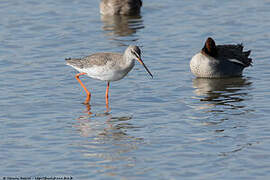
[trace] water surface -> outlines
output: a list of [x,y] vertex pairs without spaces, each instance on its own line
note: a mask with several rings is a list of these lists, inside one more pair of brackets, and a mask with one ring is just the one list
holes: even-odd
[[[269,124],[270,112],[269,72],[270,16],[270,4],[267,0],[255,1],[186,1],[168,0],[144,1],[144,5],[140,16],[130,17],[103,17],[99,15],[98,1],[51,1],[18,1],[0,1],[0,67],[0,116],[1,128],[0,157],[1,161],[0,170],[0,177],[71,176],[76,179],[268,179],[270,175],[269,150],[270,128]],[[111,83],[109,112],[105,105],[105,95],[106,83],[85,77],[80,78],[92,93],[91,107],[82,104],[86,95],[74,77],[76,71],[65,64],[65,57],[81,57],[96,52],[123,52],[129,44],[135,44],[141,47],[143,59],[155,77],[151,79],[139,63],[123,80]],[[208,36],[214,37],[217,44],[236,43],[243,43],[246,49],[251,49],[254,66],[246,69],[243,77],[223,79],[197,79],[189,72],[189,59],[200,50]]]

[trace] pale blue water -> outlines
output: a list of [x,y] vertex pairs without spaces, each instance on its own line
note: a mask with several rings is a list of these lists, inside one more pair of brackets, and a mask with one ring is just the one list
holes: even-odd
[[[8,1],[2,0],[0,4],[0,128],[0,177],[64,177],[71,176],[76,179],[270,179],[270,82],[270,50],[270,2],[266,0],[255,1],[251,0],[243,1],[189,1],[167,0],[144,1],[141,16],[132,18],[122,17],[101,18],[99,14],[98,1],[80,0],[76,1],[68,0],[51,1],[18,0]],[[65,64],[65,57],[79,57],[102,51],[122,52],[130,44],[139,45],[143,52],[143,59],[154,75],[154,79],[150,78],[141,65],[137,64],[127,77],[120,81],[111,83],[110,96],[110,111],[106,114],[105,97],[106,83],[85,77],[81,78],[92,93],[91,110],[82,104],[86,95],[74,77],[77,72]],[[189,71],[189,59],[201,49],[205,40],[209,36],[213,37],[217,44],[234,43],[244,43],[246,49],[251,49],[254,66],[245,70],[243,77],[223,80],[196,79]]]

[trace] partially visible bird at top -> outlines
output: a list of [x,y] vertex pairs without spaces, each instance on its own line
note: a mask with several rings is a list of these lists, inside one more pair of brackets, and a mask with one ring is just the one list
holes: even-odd
[[100,5],[100,13],[103,15],[137,15],[140,13],[140,9],[142,5],[142,1],[140,0],[101,0]]
[[206,41],[204,46],[200,52],[193,56],[190,62],[190,67],[191,71],[196,77],[211,78],[221,78],[228,77],[241,76],[243,69],[252,65],[252,60],[249,56],[251,51],[243,51],[243,45],[241,44],[232,45],[234,44],[226,45],[216,45],[214,40],[210,36]]

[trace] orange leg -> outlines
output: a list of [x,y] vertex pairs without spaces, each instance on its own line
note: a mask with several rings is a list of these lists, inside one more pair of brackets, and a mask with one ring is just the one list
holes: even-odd
[[109,99],[109,88],[110,82],[108,80],[107,86],[106,93],[105,97],[106,95],[106,104],[108,107],[109,102],[108,97]]
[[84,104],[86,105],[86,109],[87,109],[86,113],[88,113],[88,115],[94,114],[91,112],[91,105],[89,104]]
[[91,98],[91,94],[87,89],[79,78],[80,75],[84,75],[87,73],[78,73],[75,77],[86,92],[87,94],[86,100],[85,100],[84,104],[89,104]]

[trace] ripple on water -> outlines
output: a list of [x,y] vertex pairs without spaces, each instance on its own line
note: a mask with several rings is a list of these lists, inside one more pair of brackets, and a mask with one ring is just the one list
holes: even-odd
[[[140,16],[128,17],[119,16],[109,17],[100,16],[97,1],[48,1],[0,1],[1,10],[0,47],[0,116],[1,128],[0,157],[1,161],[0,170],[2,176],[71,176],[77,179],[266,179],[269,175],[269,144],[270,130],[268,121],[270,116],[269,69],[269,31],[270,3],[265,1],[188,1],[168,0],[144,1],[144,5]],[[136,63],[135,67],[123,80],[111,83],[110,96],[110,106],[106,108],[104,96],[106,84],[86,77],[81,78],[92,93],[91,107],[83,105],[85,94],[74,77],[76,71],[65,65],[65,57],[80,57],[97,52],[123,52],[128,44],[137,44],[142,50],[142,58],[155,77],[149,78],[142,66]],[[245,70],[243,77],[223,79],[195,79],[189,69],[189,59],[201,49],[207,36],[212,36],[218,44],[243,43],[246,49],[251,49],[254,66]]]

